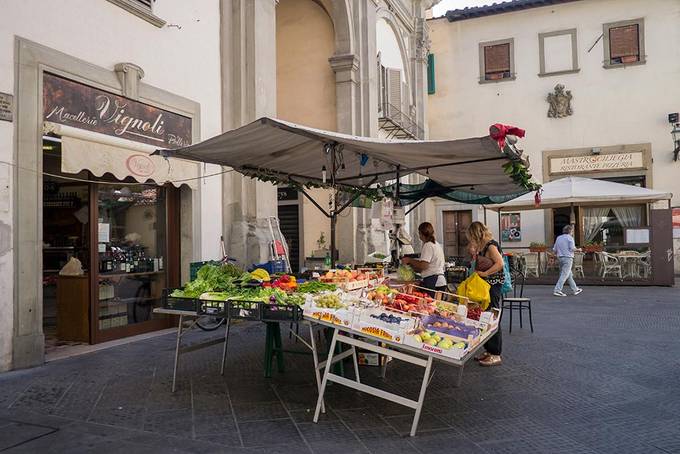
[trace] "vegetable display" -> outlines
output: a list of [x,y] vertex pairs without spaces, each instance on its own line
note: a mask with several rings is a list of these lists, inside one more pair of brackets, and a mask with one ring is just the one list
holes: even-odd
[[401,264],[398,268],[397,273],[401,281],[414,281],[415,279],[415,273],[413,269],[408,265]]
[[302,293],[319,293],[325,291],[333,291],[337,289],[337,285],[329,283],[324,283],[317,281],[308,281],[298,285],[297,292]]

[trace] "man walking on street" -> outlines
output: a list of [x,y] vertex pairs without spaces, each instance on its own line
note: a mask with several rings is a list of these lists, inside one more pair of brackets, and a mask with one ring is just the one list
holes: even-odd
[[563,229],[563,234],[556,239],[553,249],[559,262],[560,274],[558,281],[554,289],[553,296],[563,297],[567,296],[562,290],[566,281],[575,296],[582,292],[582,288],[578,288],[573,278],[572,268],[575,251],[580,251],[576,248],[573,236],[573,225],[566,225]]

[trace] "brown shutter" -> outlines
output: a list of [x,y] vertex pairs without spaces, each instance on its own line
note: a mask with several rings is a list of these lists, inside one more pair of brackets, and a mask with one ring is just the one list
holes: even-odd
[[487,46],[484,47],[485,70],[485,74],[508,72],[510,71],[510,47],[509,43]]
[[639,57],[639,33],[638,24],[634,24],[630,25],[610,28],[609,32],[610,52],[610,58],[612,59],[633,56]]

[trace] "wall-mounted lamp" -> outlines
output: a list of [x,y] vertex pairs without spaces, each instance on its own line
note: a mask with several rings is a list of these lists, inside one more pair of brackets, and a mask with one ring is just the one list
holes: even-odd
[[671,133],[673,141],[674,146],[673,157],[674,161],[678,160],[680,153],[680,116],[677,112],[668,114],[668,121],[672,127]]
[[601,148],[599,147],[595,147],[591,148],[591,154],[595,155],[599,155],[601,152]]

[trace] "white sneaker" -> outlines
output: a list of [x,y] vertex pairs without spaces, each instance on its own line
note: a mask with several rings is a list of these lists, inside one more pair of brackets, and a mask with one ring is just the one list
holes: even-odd
[[560,297],[566,297],[567,295],[561,291],[556,291],[552,294],[555,296]]
[[578,294],[582,293],[583,289],[582,288],[578,288],[578,289],[574,291],[574,295],[578,295]]

